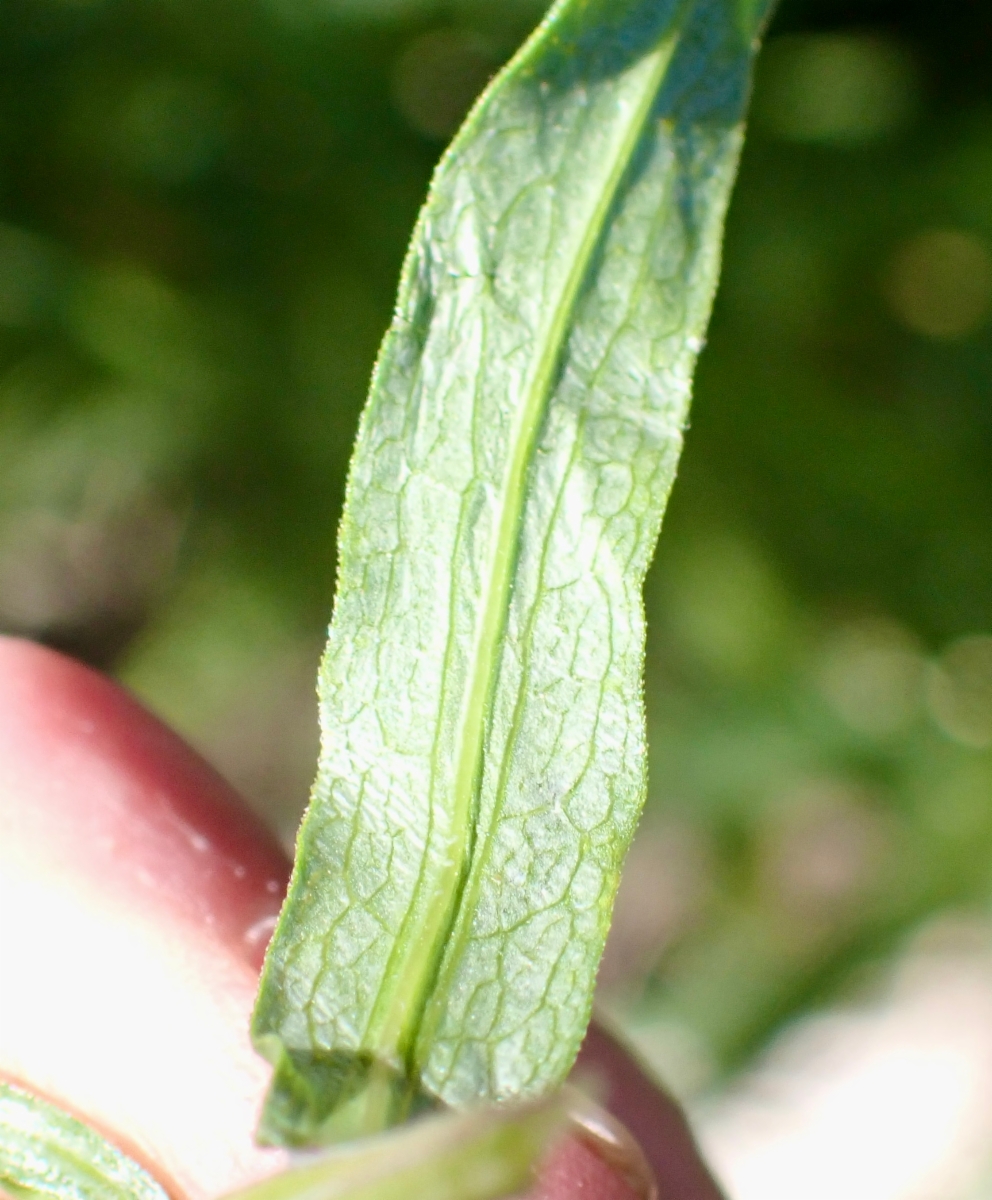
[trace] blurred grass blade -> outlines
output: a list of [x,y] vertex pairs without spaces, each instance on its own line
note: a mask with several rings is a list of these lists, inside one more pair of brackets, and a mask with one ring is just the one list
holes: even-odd
[[19,1200],[30,1198],[50,1198],[54,1200],[169,1200],[165,1192],[144,1170],[83,1123],[51,1104],[18,1087],[0,1082],[0,1190]]
[[557,1095],[548,1100],[524,1105],[508,1105],[426,1118],[341,1151],[331,1151],[231,1196],[227,1200],[493,1200],[522,1191],[532,1179],[533,1167],[565,1124],[565,1101]]
[[484,95],[439,166],[406,262],[394,321],[383,345],[355,451],[341,531],[338,597],[321,675],[322,757],[286,907],[269,953],[253,1025],[256,1046],[277,1065],[262,1136],[297,1143],[352,1135],[387,1126],[424,1098],[456,1104],[542,1093],[564,1079],[583,1036],[621,865],[645,792],[642,583],[675,472],[689,401],[691,376],[712,305],[726,203],[736,169],[751,65],[765,4],[754,0],[563,0]]

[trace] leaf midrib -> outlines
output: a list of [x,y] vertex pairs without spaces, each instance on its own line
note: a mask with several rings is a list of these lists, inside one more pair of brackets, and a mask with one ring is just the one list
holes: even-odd
[[[472,822],[477,805],[487,721],[498,676],[498,657],[508,617],[513,576],[527,496],[526,477],[580,294],[618,192],[639,143],[679,37],[672,32],[647,58],[654,60],[621,139],[549,323],[541,340],[543,347],[524,390],[500,500],[500,521],[490,560],[489,580],[470,673],[471,682],[456,743],[458,749],[449,837],[445,846],[459,848],[456,854],[439,855],[446,863],[440,872],[422,871],[396,941],[367,1031],[368,1041],[386,1060],[409,1053],[431,983],[439,965],[445,936],[454,923],[466,879],[472,843]],[[433,821],[431,817],[423,862],[431,863]],[[448,662],[455,630],[450,622],[444,661]],[[424,896],[429,891],[424,919]]]

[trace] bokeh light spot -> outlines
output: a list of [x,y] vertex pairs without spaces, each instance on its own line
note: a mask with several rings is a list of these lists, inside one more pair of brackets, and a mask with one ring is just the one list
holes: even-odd
[[835,33],[781,36],[769,43],[759,72],[754,118],[766,131],[785,140],[840,145],[857,145],[881,139],[899,130],[911,119],[919,104],[920,82],[915,60],[905,46],[876,34]]
[[921,696],[924,661],[918,644],[910,632],[894,622],[877,619],[852,623],[836,629],[826,640],[819,672],[820,689],[831,706],[850,728],[873,737],[885,737],[903,730],[918,712]]
[[968,336],[984,323],[992,308],[992,255],[983,239],[964,230],[925,230],[906,241],[897,249],[884,282],[884,294],[894,315],[912,331],[934,338],[953,339]]
[[498,57],[482,38],[467,32],[450,29],[432,30],[407,44],[396,65],[393,83],[393,96],[398,111],[415,131],[432,140],[444,140],[454,133],[474,100],[498,66]]
[[928,707],[938,726],[953,740],[975,748],[992,747],[992,635],[973,635],[960,639],[951,645],[929,672],[927,691]]

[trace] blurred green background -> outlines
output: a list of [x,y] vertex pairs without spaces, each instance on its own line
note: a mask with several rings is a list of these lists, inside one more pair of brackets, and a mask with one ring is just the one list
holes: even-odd
[[[789,1019],[850,989],[935,912],[987,909],[992,889],[992,7],[982,0],[784,0],[760,69],[751,131],[727,236],[724,280],[698,378],[692,430],[648,593],[651,793],[603,971],[603,1002],[686,1092],[745,1066]],[[475,93],[541,14],[534,0],[6,0],[0,10],[0,628],[49,642],[114,672],[196,744],[290,840],[317,754],[313,678],[333,589],[336,526],[350,444],[412,223],[436,158]]]

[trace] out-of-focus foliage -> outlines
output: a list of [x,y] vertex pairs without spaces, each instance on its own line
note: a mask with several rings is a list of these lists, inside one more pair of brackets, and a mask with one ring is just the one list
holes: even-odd
[[[633,854],[602,979],[606,1003],[683,1079],[740,1065],[788,1018],[849,982],[935,910],[987,905],[992,879],[992,12],[981,0],[784,0],[759,76],[755,113],[728,234],[723,287],[699,373],[693,423],[648,596],[651,799]],[[401,257],[434,160],[474,94],[540,14],[532,0],[9,0],[0,11],[0,628],[42,638],[114,670],[212,757],[285,832],[293,828],[317,753],[312,681],[331,599],[342,477],[376,347],[389,318]]]

